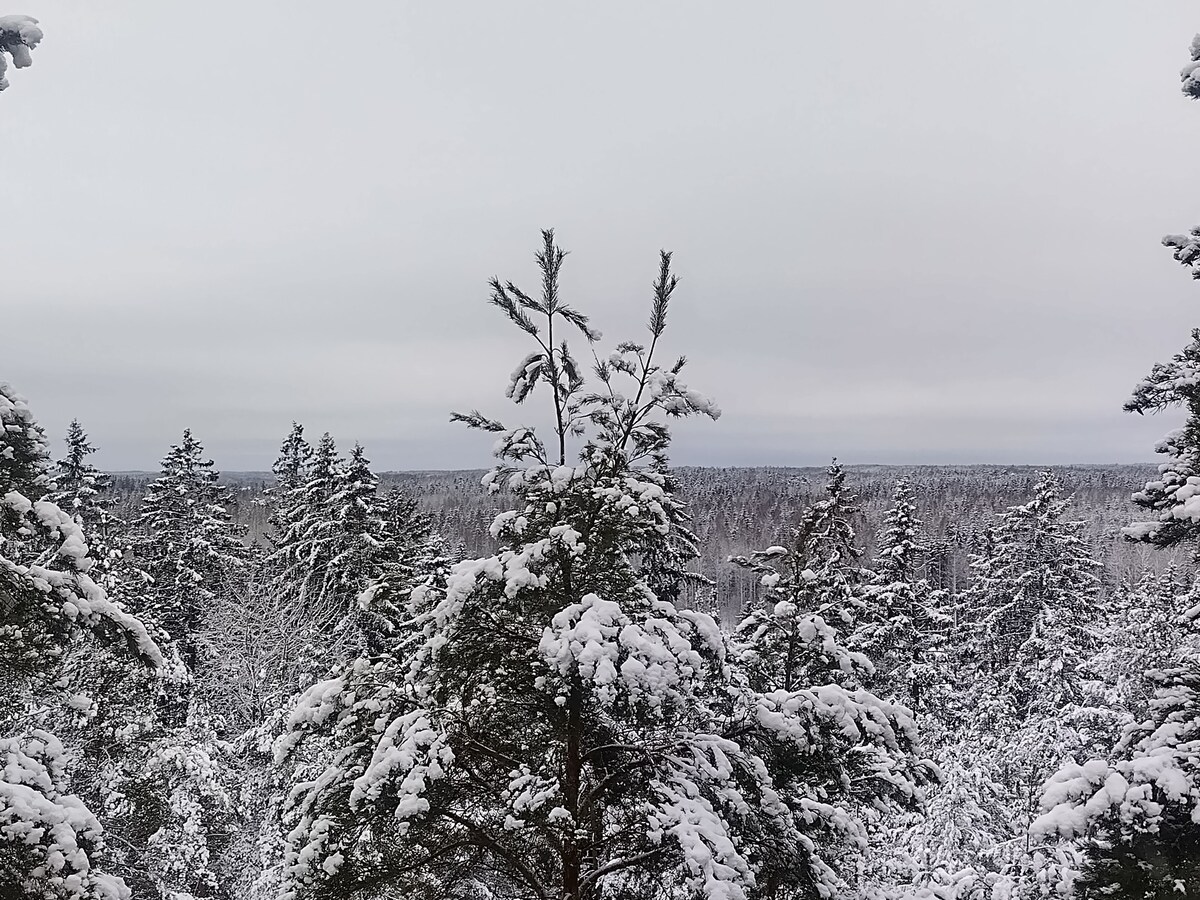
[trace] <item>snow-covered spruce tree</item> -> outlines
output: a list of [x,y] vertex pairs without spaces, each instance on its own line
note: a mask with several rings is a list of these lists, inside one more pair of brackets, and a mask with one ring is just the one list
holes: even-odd
[[136,559],[154,580],[146,590],[145,607],[139,611],[161,628],[178,648],[180,656],[190,673],[195,673],[203,655],[200,646],[205,619],[219,596],[244,582],[249,573],[251,552],[243,540],[242,528],[233,522],[229,511],[233,501],[229,490],[218,483],[219,476],[211,460],[204,459],[203,445],[186,429],[179,444],[172,446],[162,462],[162,473],[152,482],[137,521]]
[[[951,886],[956,890],[949,896],[966,900],[976,883],[990,887],[997,880],[994,876],[1004,869],[1009,855],[1006,845],[1012,840],[1011,818],[1005,786],[992,781],[989,767],[979,765],[972,747],[965,743],[942,752],[938,761],[943,783],[932,793],[922,815],[895,829],[891,846],[884,848],[877,863],[876,876],[884,885]],[[892,888],[891,895],[906,893]],[[988,890],[982,897],[991,898]]]
[[875,669],[873,685],[877,692],[896,697],[918,712],[929,701],[929,692],[943,681],[942,656],[950,620],[943,610],[946,598],[942,592],[932,590],[925,579],[917,577],[925,547],[922,543],[922,527],[908,481],[901,479],[895,486],[892,505],[887,512],[878,539],[873,575],[862,593],[863,607],[860,613],[855,645],[872,659]]
[[[220,624],[226,646],[234,648],[214,662],[216,676],[225,683],[231,721],[239,731],[259,725],[318,673],[326,671],[329,662],[322,658],[315,622],[298,603],[306,569],[299,537],[310,512],[307,496],[314,452],[304,436],[303,426],[294,421],[272,468],[276,482],[264,491],[264,504],[268,510],[267,551],[250,579],[236,587],[230,602],[221,605]],[[322,510],[333,488],[323,485],[318,506]],[[326,436],[332,457],[332,439]]]
[[1010,693],[1021,716],[1035,700],[1031,692],[1037,684],[1040,698],[1054,697],[1048,702],[1075,702],[1079,696],[1077,677],[1081,657],[1094,646],[1094,599],[1099,588],[1098,564],[1082,535],[1084,523],[1064,519],[1070,501],[1061,496],[1061,485],[1055,475],[1043,472],[1029,503],[1007,508],[991,530],[990,547],[971,561],[972,584],[961,601],[967,615],[960,616],[960,626],[965,624],[967,641],[980,674]]
[[[246,636],[223,661],[239,685],[238,705],[258,711],[256,726],[242,740],[251,747],[243,795],[256,825],[260,877],[242,880],[241,894],[274,899],[278,886],[280,846],[278,781],[289,777],[285,768],[273,773],[262,766],[297,694],[335,666],[362,653],[375,654],[386,650],[399,617],[389,598],[411,589],[424,576],[445,566],[439,539],[430,532],[428,520],[407,493],[397,488],[382,493],[362,447],[356,446],[347,461],[339,457],[332,436],[324,435],[314,452],[303,439],[301,426],[294,424],[275,466],[277,481],[271,496],[273,533],[266,584],[254,586],[232,616],[225,616],[226,629]],[[290,763],[295,766],[313,765],[326,751],[318,740],[311,740]]]
[[105,851],[101,821],[70,788],[72,756],[47,726],[74,710],[79,716],[93,711],[100,683],[87,685],[92,697],[69,691],[63,675],[67,652],[93,635],[117,646],[124,644],[134,652],[126,656],[127,666],[161,666],[163,657],[141,623],[110,600],[88,573],[94,567],[82,530],[70,515],[45,498],[49,487],[49,456],[43,433],[26,405],[7,385],[0,384],[0,761],[0,896],[16,898],[61,898],[75,900],[113,900],[127,895],[121,880],[100,870]]
[[336,538],[331,541],[332,551],[323,589],[325,596],[333,598],[343,617],[351,613],[357,596],[381,575],[380,570],[397,557],[398,549],[388,516],[389,510],[378,493],[378,479],[372,471],[363,447],[355,443],[335,484],[335,491],[329,502],[337,530]]
[[268,570],[285,564],[287,542],[295,537],[293,528],[304,511],[303,495],[313,458],[313,449],[303,435],[303,425],[293,422],[291,431],[282,443],[279,455],[272,468],[276,483],[264,493],[270,509],[269,523],[271,527],[270,538],[272,551],[265,562]]
[[284,445],[278,466],[288,469],[287,481],[281,483],[278,503],[271,519],[276,526],[273,551],[269,559],[273,589],[280,602],[294,611],[302,628],[316,629],[318,649],[331,654],[335,646],[367,638],[361,627],[365,621],[355,601],[372,582],[387,576],[389,569],[402,564],[405,549],[420,547],[429,536],[428,522],[402,490],[379,493],[379,482],[361,445],[356,444],[347,460],[338,457],[334,440],[326,433],[304,465],[297,465],[294,431]]
[[280,453],[272,468],[276,483],[270,494],[277,496],[285,496],[290,492],[301,488],[306,482],[309,468],[312,462],[313,449],[304,437],[304,426],[294,421],[291,430],[281,445]]
[[[669,436],[663,417],[718,414],[717,407],[682,384],[682,360],[668,367],[657,361],[675,280],[664,252],[655,286],[648,346],[627,342],[595,363],[599,390],[589,392],[562,329],[577,328],[591,345],[598,339],[586,317],[563,301],[558,282],[564,255],[548,231],[537,259],[543,275],[540,298],[494,280],[492,300],[536,347],[515,370],[507,394],[518,403],[542,387],[555,424],[548,444],[530,427],[509,429],[477,412],[454,417],[496,434],[499,463],[484,481],[517,494],[522,502],[496,518],[492,531],[501,548],[493,555],[456,564],[442,586],[436,578],[412,591],[407,622],[386,652],[364,655],[306,694],[276,750],[282,759],[315,737],[340,747],[330,765],[312,770],[292,791],[286,877],[290,897],[357,897],[389,891],[417,898],[507,897],[570,900],[644,896],[717,898],[831,896],[837,877],[819,862],[820,847],[806,832],[808,820],[841,816],[835,802],[807,793],[799,775],[819,761],[886,747],[896,765],[872,771],[877,786],[917,791],[904,765],[907,731],[886,703],[827,684],[766,692],[755,690],[732,668],[716,621],[656,597],[640,575],[639,560],[668,541],[682,511],[663,473]],[[578,463],[567,462],[572,437],[582,440]]]
[[187,895],[217,897],[229,896],[218,874],[220,857],[228,847],[237,821],[235,760],[223,735],[227,728],[225,717],[213,711],[224,689],[221,667],[215,663],[225,657],[212,651],[213,634],[221,634],[221,616],[239,601],[253,566],[253,554],[230,516],[232,497],[189,430],[164,458],[161,475],[151,484],[136,524],[134,555],[153,580],[143,591],[144,599],[138,609],[159,630],[168,650],[167,675],[159,683],[151,716],[107,778],[111,797],[107,813],[115,831],[127,836],[120,847],[124,864],[136,877],[137,896],[155,900]]
[[[176,656],[155,672],[130,664],[126,656],[92,635],[84,635],[64,651],[57,684],[73,701],[53,719],[53,729],[67,749],[71,787],[96,813],[108,836],[110,870],[123,878],[135,898],[159,898],[171,893],[161,875],[174,868],[169,880],[177,888],[205,870],[195,863],[195,838],[199,833],[189,815],[173,815],[186,809],[188,795],[205,796],[206,734],[194,724],[180,734],[162,723],[154,699],[183,690],[189,681]],[[124,553],[130,539],[125,524],[111,512],[107,477],[87,461],[94,449],[78,422],[73,422],[67,431],[67,453],[53,467],[54,490],[46,497],[66,511],[88,536],[89,556],[95,560],[88,574],[102,586],[109,597],[138,606],[149,579]],[[203,884],[203,877],[189,884]]]
[[[715,581],[691,568],[699,557],[698,539],[691,529],[691,521],[686,511],[681,511],[681,516],[665,546],[649,548],[640,556],[639,574],[656,596],[672,603],[687,602],[699,608],[711,607],[715,599],[714,594]],[[660,466],[659,470],[665,481],[665,489],[673,493],[678,489],[669,467]]]
[[67,429],[65,455],[56,462],[52,475],[54,486],[47,498],[71,515],[88,536],[89,554],[96,562],[89,574],[104,588],[109,597],[128,605],[133,604],[150,577],[133,564],[130,550],[131,536],[129,526],[113,511],[113,498],[110,491],[111,477],[91,464],[89,458],[95,450],[81,424],[75,419]]
[[910,583],[915,580],[925,548],[922,535],[923,525],[919,517],[912,490],[908,480],[902,478],[896,482],[892,497],[892,505],[885,514],[883,524],[878,536],[875,563],[873,571],[878,581]]
[[1022,780],[1027,790],[1036,787],[1062,759],[1080,754],[1091,739],[1082,723],[1092,717],[1090,710],[1096,697],[1087,686],[1094,678],[1085,665],[1097,648],[1099,568],[1082,534],[1085,523],[1064,519],[1070,502],[1061,496],[1061,487],[1056,477],[1044,472],[1029,503],[1005,510],[993,531],[995,543],[988,558],[979,560],[970,594],[980,604],[978,642],[984,685],[995,685],[1006,709],[998,714],[1016,728],[1008,732],[1012,746],[1004,755],[1006,768],[1015,773],[1026,770]]
[[328,505],[334,491],[334,481],[341,465],[332,436],[325,434],[317,451],[305,440],[303,425],[294,422],[273,466],[276,483],[265,492],[269,515],[268,550],[258,577],[247,588],[228,626],[248,637],[242,645],[246,652],[226,662],[242,670],[236,680],[245,690],[244,708],[257,710],[253,717],[260,723],[297,691],[327,669],[330,636],[321,632],[331,630],[328,623],[323,623],[313,607],[303,602],[308,590],[328,563],[313,543],[314,522],[327,522],[331,514]]
[[66,452],[63,458],[57,461],[53,475],[55,488],[51,496],[60,507],[71,513],[86,524],[91,517],[86,514],[96,509],[95,518],[103,524],[108,510],[101,498],[111,479],[88,462],[88,457],[96,451],[77,418],[69,424],[65,440]]
[[[804,512],[789,541],[789,547],[775,546],[746,557],[732,557],[730,561],[759,574],[766,592],[766,608],[746,612],[768,614],[781,599],[792,603],[798,613],[819,616],[839,631],[843,645],[850,644],[863,606],[862,589],[870,577],[870,572],[858,564],[864,551],[858,546],[855,523],[861,514],[856,497],[846,486],[844,468],[834,459],[830,466],[825,498],[810,505]],[[775,564],[784,561],[782,571]]]
[[793,690],[800,686],[829,679],[830,671],[863,680],[873,671],[869,660],[862,653],[851,653],[844,644],[848,624],[840,614],[853,608],[866,573],[853,563],[861,554],[850,518],[858,510],[847,502],[842,468],[835,462],[831,467],[826,499],[814,503],[805,512],[789,543],[791,547],[774,546],[746,557],[734,556],[730,561],[759,575],[763,594],[762,602],[747,608],[736,630],[742,667],[760,689]]
[[[84,800],[108,836],[105,870],[122,878],[135,900],[150,900],[187,895],[222,897],[212,858],[227,835],[234,812],[229,793],[231,777],[227,747],[213,731],[214,718],[190,709],[192,679],[175,645],[165,643],[168,653],[153,672],[129,664],[128,659],[86,632],[65,646],[54,671],[53,688],[66,696],[65,707],[43,709],[42,717],[61,738],[59,754],[65,762],[66,785]],[[70,429],[67,457],[57,465],[54,495],[69,505],[73,515],[62,514],[76,529],[92,520],[113,531],[113,544],[125,544],[95,487],[105,481],[85,460],[91,449],[81,428]],[[84,561],[111,592],[140,609],[150,606],[142,598],[148,583],[142,572],[124,564],[103,570],[90,551]]]
[[1146,719],[1156,685],[1152,673],[1175,666],[1181,648],[1190,639],[1191,630],[1181,615],[1199,602],[1200,581],[1188,588],[1178,568],[1173,562],[1160,576],[1148,570],[1136,584],[1118,587],[1106,606],[1098,652],[1089,663],[1089,668],[1103,681],[1107,694],[1107,706],[1114,720],[1123,725]]
[[[1066,505],[1055,477],[1044,472],[1030,502],[1002,512],[971,564],[972,584],[958,599],[956,679],[962,687],[948,697],[943,716],[953,728],[940,738],[939,761],[947,773],[947,783],[930,797],[931,821],[917,824],[906,834],[918,881],[948,884],[963,881],[953,872],[973,873],[960,887],[976,892],[993,890],[1038,891],[1041,885],[1070,883],[1071,848],[1041,848],[1029,841],[1028,826],[1036,814],[1040,785],[1063,761],[1085,759],[1107,732],[1093,704],[1104,699],[1084,665],[1095,651],[1094,610],[1099,582],[1079,523],[1065,520]],[[980,820],[981,832],[973,834],[962,823]]]
[[331,601],[325,595],[325,589],[338,578],[330,573],[331,560],[337,554],[336,537],[338,529],[329,505],[338,489],[345,462],[338,454],[334,438],[326,431],[306,460],[294,458],[304,450],[295,442],[297,425],[285,441],[276,466],[284,471],[273,502],[271,521],[273,528],[272,549],[267,561],[275,595],[313,621],[326,621],[330,627],[340,620],[343,604],[336,598]]
[[1158,688],[1151,704],[1151,719],[1129,726],[1111,758],[1064,766],[1051,778],[1042,798],[1043,815],[1033,825],[1035,836],[1086,840],[1089,861],[1082,880],[1088,887],[1088,895],[1126,898],[1193,896],[1200,888],[1200,774],[1196,762],[1200,746],[1200,655],[1194,643],[1181,657],[1181,666],[1157,674]]
[[23,68],[32,65],[31,52],[43,38],[43,33],[38,24],[38,20],[25,15],[0,15],[0,92],[10,86],[6,76],[9,56],[15,68]]
[[[915,578],[917,520],[910,496],[903,489],[880,538],[881,574],[872,576],[855,564],[860,555],[851,519],[858,511],[844,487],[844,471],[834,462],[826,498],[806,510],[788,548],[776,547],[732,561],[761,575],[765,604],[749,609],[736,630],[731,646],[739,668],[758,691],[793,690],[798,686],[835,683],[858,685],[871,683],[906,702],[913,687],[916,627],[926,619],[907,606],[900,608],[899,596],[924,603],[924,584]],[[893,839],[907,827],[913,797],[889,796],[870,775],[888,770],[887,753],[859,747],[853,754],[845,748],[824,758],[810,756],[800,781],[825,804],[809,816],[806,827],[814,841],[824,845],[824,862],[834,870],[851,872],[872,831],[891,840],[868,853],[867,880],[882,878],[886,883],[909,875],[903,850]],[[886,668],[882,673],[864,650],[884,654]],[[849,789],[849,785],[864,785],[864,790]]]

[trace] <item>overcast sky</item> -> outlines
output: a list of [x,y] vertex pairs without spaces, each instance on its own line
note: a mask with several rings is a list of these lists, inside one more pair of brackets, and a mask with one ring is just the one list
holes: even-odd
[[5,11],[39,17],[47,38],[0,98],[1,186],[0,370],[55,438],[78,416],[101,449],[96,461],[112,469],[147,468],[190,426],[224,470],[268,468],[291,420],[365,446],[379,469],[485,467],[491,439],[447,423],[450,409],[477,407],[517,425],[502,389],[525,344],[485,301],[492,274],[537,287],[532,255],[540,227],[554,227],[569,250],[564,290],[614,342],[641,335],[659,248],[673,249],[680,275],[667,346],[691,358],[689,384],[718,399],[725,416],[679,427],[673,458],[681,464],[818,464],[835,453],[850,463],[1143,461],[1175,418],[1139,419],[1120,410],[1135,381],[1186,342],[1200,292],[1157,241],[1200,222],[1200,106],[1181,97],[1177,76],[1200,18],[1194,2],[1116,2],[594,3],[210,2],[16,2]]

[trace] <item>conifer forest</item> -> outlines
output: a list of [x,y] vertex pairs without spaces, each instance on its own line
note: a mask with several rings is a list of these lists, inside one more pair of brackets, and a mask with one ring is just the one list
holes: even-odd
[[[0,898],[35,900],[1032,900],[1036,898],[1200,898],[1200,331],[1162,317],[1145,322],[1182,348],[1167,361],[1139,360],[1144,378],[1110,403],[1175,427],[1137,465],[855,464],[720,467],[672,464],[672,430],[712,433],[741,398],[694,376],[683,335],[691,312],[687,257],[646,247],[641,324],[610,340],[604,311],[574,297],[567,229],[529,233],[532,258],[511,260],[513,280],[472,271],[479,292],[460,303],[488,320],[515,368],[478,377],[474,404],[442,414],[494,448],[471,469],[384,471],[355,437],[297,421],[279,439],[271,471],[237,471],[208,451],[198,426],[163,444],[157,471],[98,467],[104,409],[79,409],[64,434],[51,434],[19,373],[0,365]],[[40,77],[55,24],[0,15],[0,141],[6,100]],[[1200,228],[1163,238],[1162,265],[1200,279]],[[1181,57],[1183,94],[1200,100],[1200,36]],[[1161,150],[1188,183],[1185,147]],[[7,296],[0,295],[0,364],[4,353]]]

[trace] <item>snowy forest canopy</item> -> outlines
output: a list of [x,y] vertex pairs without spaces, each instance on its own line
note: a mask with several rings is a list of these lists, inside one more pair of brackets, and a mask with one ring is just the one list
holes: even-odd
[[[459,898],[463,900],[732,900],[1197,896],[1200,892],[1200,584],[1200,334],[1136,386],[1126,408],[1139,413],[1182,407],[1187,421],[1161,442],[1162,466],[1025,471],[993,468],[827,471],[671,469],[669,421],[721,417],[718,405],[685,382],[686,357],[666,354],[668,316],[681,315],[671,254],[659,255],[644,335],[611,346],[558,288],[565,254],[548,230],[536,255],[542,283],[534,292],[494,278],[488,300],[526,348],[504,390],[514,404],[542,403],[551,428],[510,427],[476,409],[451,418],[494,436],[495,465],[481,475],[379,477],[363,449],[292,427],[266,484],[240,489],[221,479],[198,437],[186,430],[149,481],[98,472],[84,426],[73,422],[57,456],[27,403],[8,385],[0,394],[0,897],[84,900],[224,898]],[[0,17],[0,56],[25,67],[42,33],[28,17]],[[1200,229],[1164,242],[1200,278]],[[1188,96],[1199,96],[1200,37],[1182,79]]]

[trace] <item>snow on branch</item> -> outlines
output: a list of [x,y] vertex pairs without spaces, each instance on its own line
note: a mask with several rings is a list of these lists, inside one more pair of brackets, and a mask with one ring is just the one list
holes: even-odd
[[5,76],[7,65],[6,52],[12,59],[13,65],[17,68],[25,68],[32,64],[31,52],[43,38],[43,33],[38,24],[38,20],[23,15],[0,16],[0,92],[8,87],[9,83]]

